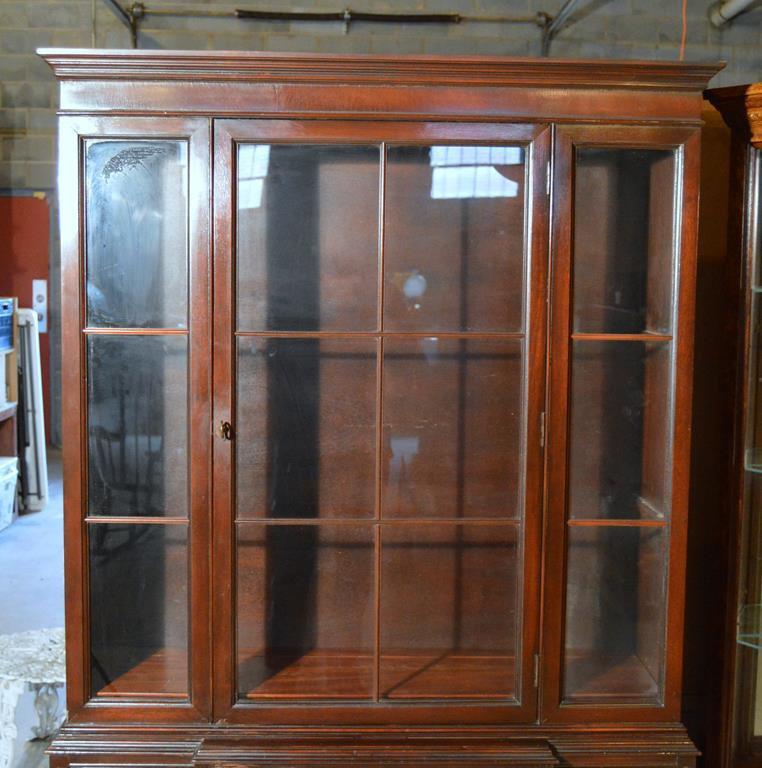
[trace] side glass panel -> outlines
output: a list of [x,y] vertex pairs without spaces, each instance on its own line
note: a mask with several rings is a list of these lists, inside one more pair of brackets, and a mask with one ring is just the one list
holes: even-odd
[[90,694],[100,698],[187,701],[189,694],[189,571],[188,567],[189,473],[189,343],[188,320],[189,260],[188,141],[155,139],[91,140],[85,143],[86,213],[86,310],[87,524],[89,555]]
[[669,333],[671,329],[672,301],[672,282],[675,156],[672,150],[591,148],[577,148],[575,171],[574,248],[574,331],[579,332],[624,333]]
[[237,155],[238,180],[237,191],[237,278],[238,326],[240,330],[375,330],[376,324],[379,158],[379,147],[240,144]]
[[187,698],[189,690],[188,675],[188,576],[187,531],[185,525],[138,524],[99,524],[88,524],[90,576],[91,686],[93,695],[116,697],[152,696],[166,698]]
[[628,520],[663,520],[669,517],[669,498],[671,471],[670,438],[671,345],[667,342],[577,340],[573,344],[573,366],[571,388],[569,515],[572,519]]
[[235,491],[237,695],[240,702],[275,700],[354,700],[365,704],[482,702],[521,703],[523,529],[527,435],[526,294],[529,164],[524,146],[373,146],[241,144],[237,145],[237,270]]
[[94,515],[187,517],[187,406],[187,338],[183,336],[127,336],[110,334],[106,336],[90,335],[87,340],[88,382],[88,514]]
[[572,703],[586,703],[610,700],[616,703],[658,702],[662,691],[665,641],[666,564],[665,559],[665,531],[661,528],[602,527],[570,528],[569,539],[568,576],[569,586],[566,605],[566,672],[563,691],[564,701]]
[[735,674],[736,697],[735,732],[736,761],[745,759],[755,763],[759,758],[762,741],[762,195],[762,152],[754,148],[748,168],[750,176],[750,230],[748,234],[751,262],[748,266],[749,285],[747,323],[749,340],[746,402],[742,406],[745,410],[744,493],[741,537],[737,632],[737,660]]
[[91,140],[86,146],[86,276],[87,324],[93,327],[187,328],[188,176],[187,143],[183,141],[101,141]]
[[660,705],[663,699],[666,644],[666,589],[671,497],[673,408],[673,262],[677,227],[675,197],[678,156],[674,150],[585,147],[576,149],[574,172],[571,373],[568,461],[566,600],[562,696],[563,704]]

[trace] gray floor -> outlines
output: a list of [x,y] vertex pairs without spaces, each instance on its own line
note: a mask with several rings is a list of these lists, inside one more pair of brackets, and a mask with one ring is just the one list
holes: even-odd
[[0,532],[0,634],[63,626],[64,622],[63,565],[63,516],[60,454],[52,451],[49,455],[49,502],[45,510],[21,516],[8,528]]
[[[21,516],[8,528],[0,532],[0,635],[30,630],[64,626],[63,557],[63,515],[60,453],[50,452],[48,458],[49,484],[49,503],[44,511]],[[44,752],[47,742],[27,740],[34,717],[31,694],[25,694],[19,704],[17,716],[19,738],[14,751],[13,768],[37,768],[48,765]]]

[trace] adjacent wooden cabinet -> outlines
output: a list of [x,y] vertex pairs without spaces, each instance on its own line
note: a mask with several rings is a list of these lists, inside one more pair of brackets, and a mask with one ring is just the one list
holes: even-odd
[[701,93],[717,66],[654,63],[42,50],[61,81],[60,183],[63,256],[68,675],[69,721],[51,748],[54,767],[102,763],[271,766],[693,766],[696,753],[680,721],[698,162]]
[[731,131],[727,250],[729,324],[735,342],[728,347],[733,358],[729,366],[728,380],[735,383],[727,398],[732,409],[733,441],[729,453],[730,477],[726,478],[727,544],[728,561],[726,589],[722,597],[726,609],[725,634],[721,660],[721,702],[710,725],[715,734],[716,764],[722,768],[762,766],[762,614],[762,506],[760,500],[762,485],[762,389],[760,305],[762,288],[762,84],[707,90],[707,99],[719,110]]

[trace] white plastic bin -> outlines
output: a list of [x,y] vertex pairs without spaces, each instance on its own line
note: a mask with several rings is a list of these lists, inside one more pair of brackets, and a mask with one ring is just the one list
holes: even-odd
[[0,530],[2,530],[11,524],[13,520],[13,516],[16,500],[16,492],[18,476],[18,459],[15,457],[0,457]]

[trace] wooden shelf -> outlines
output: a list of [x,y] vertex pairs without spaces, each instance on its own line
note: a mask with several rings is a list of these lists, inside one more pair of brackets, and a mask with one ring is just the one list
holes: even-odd
[[571,337],[572,341],[593,342],[671,342],[673,338],[671,334],[667,334],[647,331],[636,333],[628,333],[606,332],[597,333],[589,332],[572,332]]
[[[510,699],[515,688],[515,661],[513,656],[440,651],[411,652],[382,654],[380,672],[380,696],[386,699]],[[372,698],[374,656],[370,653],[312,651],[300,656],[289,663],[287,659],[271,660],[271,666],[284,666],[269,677],[263,654],[256,652],[250,655],[242,654],[241,670],[247,699],[345,699]]]
[[156,651],[134,667],[114,680],[96,693],[100,697],[122,697],[131,698],[135,697],[188,698],[187,651],[179,648],[167,648]]
[[[382,654],[380,672],[380,698],[388,700],[511,700],[516,683],[514,657],[510,655],[431,650],[414,652],[392,652]],[[368,700],[373,698],[374,655],[350,651],[312,651],[296,656],[270,657],[268,665],[262,652],[240,653],[240,696],[249,700]],[[622,701],[654,704],[658,697],[659,685],[636,654],[620,658],[573,654],[565,682],[565,703],[583,703]],[[156,652],[98,692],[101,697],[142,697],[187,698],[187,669],[186,652],[182,649],[163,649]]]
[[604,702],[613,703],[619,701],[626,703],[658,704],[659,685],[640,659],[635,654],[624,657],[606,657],[601,655],[581,654],[571,654],[567,656],[568,662],[564,691],[564,702],[578,704]]
[[390,699],[427,699],[439,697],[465,699],[514,699],[516,686],[515,660],[513,656],[484,653],[442,652],[386,654],[382,655],[381,678],[381,695]]
[[[384,654],[381,659],[380,682],[381,698],[392,700],[456,699],[461,700],[512,700],[515,687],[515,658],[506,654],[429,651]],[[335,699],[356,700],[373,698],[374,654],[349,651],[311,651],[295,657],[270,657],[268,665],[262,652],[241,653],[240,672],[241,697],[250,700],[316,700]],[[186,652],[182,649],[161,649],[99,691],[97,696],[123,698],[142,697],[187,698],[187,669]]]
[[366,699],[372,696],[374,658],[372,653],[344,652],[311,652],[298,656],[270,656],[267,661],[262,651],[241,651],[239,655],[239,696],[249,699]]

